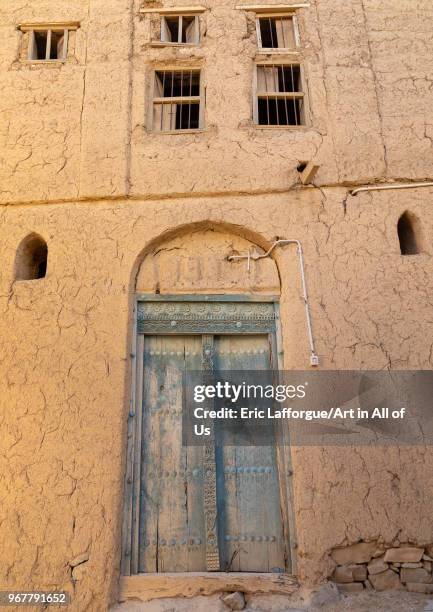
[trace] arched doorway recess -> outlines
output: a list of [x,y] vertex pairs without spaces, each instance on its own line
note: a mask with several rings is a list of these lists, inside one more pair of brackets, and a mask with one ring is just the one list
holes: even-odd
[[291,571],[291,542],[289,449],[274,440],[269,446],[234,446],[217,448],[208,443],[201,446],[182,446],[182,378],[187,370],[200,370],[208,374],[216,370],[276,370],[278,366],[279,307],[280,279],[275,261],[269,257],[250,269],[242,262],[234,263],[227,260],[230,254],[262,249],[251,240],[220,227],[197,227],[169,236],[148,249],[137,272],[136,288],[135,361],[133,388],[133,407],[130,418],[123,533],[122,574],[219,571],[280,573]]

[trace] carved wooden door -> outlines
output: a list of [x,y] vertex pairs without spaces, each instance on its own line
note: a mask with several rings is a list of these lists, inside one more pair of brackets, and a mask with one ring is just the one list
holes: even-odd
[[185,371],[214,368],[219,370],[268,369],[274,367],[272,350],[275,319],[273,304],[211,304],[159,304],[155,305],[144,304],[139,314],[138,331],[136,418],[135,443],[132,454],[131,493],[127,513],[126,527],[130,532],[126,539],[123,564],[125,573],[150,572],[187,572],[212,570],[233,571],[284,571],[288,569],[288,537],[283,518],[279,472],[275,445],[254,447],[246,446],[214,448],[212,440],[204,446],[182,446],[182,377]]
[[[223,446],[217,450],[217,502],[221,568],[230,571],[268,572],[285,570],[285,546],[280,503],[278,468],[276,458],[276,449],[275,444],[271,446]],[[269,370],[272,366],[272,357],[268,335],[224,335],[215,338],[215,363],[218,370],[230,371],[249,370]]]

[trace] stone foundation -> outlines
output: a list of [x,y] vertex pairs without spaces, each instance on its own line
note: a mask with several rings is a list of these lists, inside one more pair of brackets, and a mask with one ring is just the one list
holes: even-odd
[[409,544],[401,544],[397,546],[387,546],[374,542],[361,542],[345,547],[334,548],[330,554],[336,565],[331,578],[342,592],[359,592],[365,590],[399,590],[404,589],[412,592],[433,594],[433,578],[432,574],[433,562],[433,544],[422,547]]

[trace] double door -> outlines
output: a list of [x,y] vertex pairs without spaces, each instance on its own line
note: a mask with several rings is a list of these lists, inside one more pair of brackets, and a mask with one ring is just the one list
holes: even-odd
[[[136,424],[132,457],[132,483],[129,530],[127,540],[129,572],[193,572],[211,570],[253,572],[280,572],[288,569],[288,531],[281,492],[282,486],[276,443],[265,446],[225,446],[209,448],[209,443],[199,446],[182,446],[182,420],[183,378],[186,371],[208,370],[210,362],[215,370],[271,370],[274,366],[274,311],[266,310],[270,319],[254,321],[240,317],[241,307],[236,303],[236,321],[230,317],[230,306],[223,305],[223,316],[215,320],[202,311],[193,319],[184,313],[169,321],[158,317],[142,319],[137,342]],[[191,330],[195,333],[172,333],[172,327]]]

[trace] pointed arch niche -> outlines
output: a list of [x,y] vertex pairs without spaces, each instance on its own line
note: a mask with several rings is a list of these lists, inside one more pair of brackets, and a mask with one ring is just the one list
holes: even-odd
[[15,260],[14,272],[15,280],[19,281],[26,280],[37,280],[46,277],[48,258],[48,246],[44,239],[39,235],[35,233],[31,233],[22,240],[17,249]]
[[397,226],[397,230],[400,247],[400,251],[402,255],[415,255],[421,253],[423,250],[423,240],[421,224],[419,219],[416,215],[409,211],[405,211],[399,218]]
[[136,285],[136,293],[180,294],[259,293],[280,295],[280,283],[278,270],[275,261],[271,258],[261,260],[260,265],[253,265],[248,269],[246,261],[233,263],[227,260],[228,255],[236,252],[241,253],[257,251],[264,251],[248,238],[233,234],[228,230],[202,227],[170,237],[159,243],[147,253],[138,271]]

